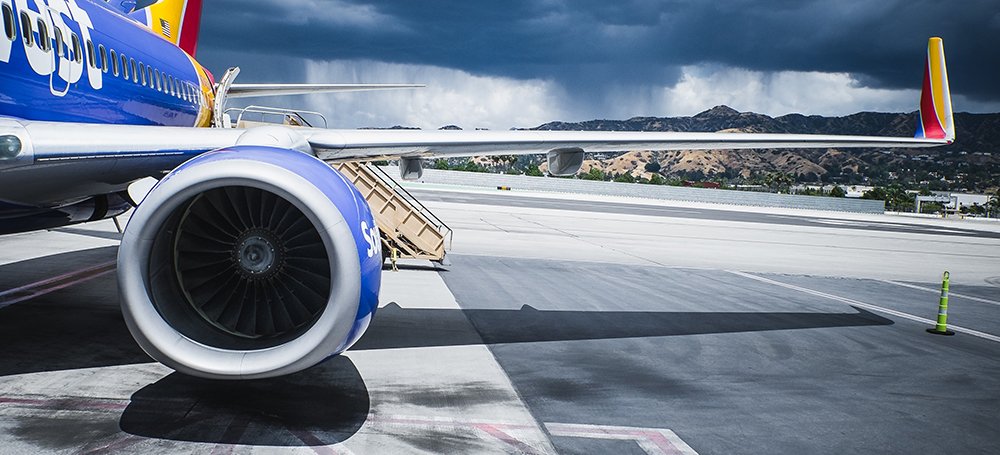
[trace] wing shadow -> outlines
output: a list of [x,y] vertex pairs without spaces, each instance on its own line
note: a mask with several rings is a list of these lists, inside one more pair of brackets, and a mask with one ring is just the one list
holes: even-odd
[[[543,311],[524,305],[519,310],[496,309],[405,309],[391,303],[377,312],[371,327],[353,350],[538,342],[669,336],[855,326],[890,325],[892,321],[860,309],[853,313],[719,312],[684,312]],[[143,363],[152,361],[134,342],[123,321],[118,303],[116,280],[113,272],[63,291],[58,291],[0,309],[0,376],[37,372]],[[114,260],[118,248],[106,247],[56,255],[0,266],[0,289],[8,289],[55,274]]]
[[[353,350],[481,344],[527,343],[538,342],[674,336],[839,327],[892,325],[894,321],[858,308],[855,313],[725,312],[702,312],[541,311],[524,304],[519,310],[503,310],[403,309],[393,302],[379,310],[370,328]],[[475,326],[475,331],[459,329],[466,318]]]

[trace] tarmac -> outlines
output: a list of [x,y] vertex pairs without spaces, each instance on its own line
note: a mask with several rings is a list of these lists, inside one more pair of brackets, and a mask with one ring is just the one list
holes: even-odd
[[[475,191],[430,186],[413,192],[455,231],[449,268],[407,261],[398,272],[384,271],[380,309],[366,335],[352,351],[294,376],[238,383],[191,379],[150,360],[133,342],[120,315],[114,271],[118,234],[110,221],[0,238],[0,453],[656,453],[910,453],[937,450],[960,454],[1000,451],[1000,223],[739,207],[557,194]],[[941,272],[951,272],[950,338],[926,333],[937,311]]]

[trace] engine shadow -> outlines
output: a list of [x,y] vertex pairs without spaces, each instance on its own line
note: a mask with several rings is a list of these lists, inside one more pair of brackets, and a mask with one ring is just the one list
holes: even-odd
[[356,433],[367,419],[370,408],[370,397],[364,381],[354,364],[346,357],[337,357],[303,372],[278,378],[234,382],[209,380],[174,373],[135,392],[119,421],[120,430],[132,435],[169,440],[206,443],[288,447],[329,445],[343,441]]
[[[365,335],[351,350],[465,345],[474,344],[493,344],[674,336],[819,328],[892,325],[894,321],[855,307],[856,313],[729,312],[701,312],[541,311],[524,304],[519,310],[435,309],[403,309],[393,302],[379,310]],[[460,330],[466,317],[476,330]]]

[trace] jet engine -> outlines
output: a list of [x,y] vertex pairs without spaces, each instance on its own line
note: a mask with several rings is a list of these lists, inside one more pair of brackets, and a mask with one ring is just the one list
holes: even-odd
[[340,173],[311,155],[285,148],[239,145],[198,156],[173,170],[153,188],[131,217],[118,253],[118,277],[124,317],[135,340],[151,357],[183,373],[214,379],[246,379],[272,377],[303,370],[347,349],[364,333],[377,306],[382,260],[379,234],[365,199]]

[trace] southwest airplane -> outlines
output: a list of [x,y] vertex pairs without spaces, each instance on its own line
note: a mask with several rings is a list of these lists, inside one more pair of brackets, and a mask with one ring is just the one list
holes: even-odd
[[[245,129],[221,127],[225,99],[248,96],[391,88],[377,85],[233,84],[230,75],[218,81],[194,59],[201,11],[201,0],[0,0],[3,28],[0,38],[0,233],[23,232],[109,218],[135,207],[120,244],[117,271],[124,318],[137,343],[153,358],[183,373],[217,379],[267,378],[297,372],[347,350],[365,332],[377,307],[382,262],[379,233],[364,197],[328,163],[349,160],[399,159],[404,178],[420,176],[422,159],[430,157],[546,153],[552,175],[575,175],[587,151],[864,147],[920,147],[950,144],[955,135],[941,39],[930,39],[916,137],[910,138],[770,134],[492,131],[405,131],[339,130],[274,125]],[[151,176],[160,180],[139,205],[125,191],[131,182]]]

